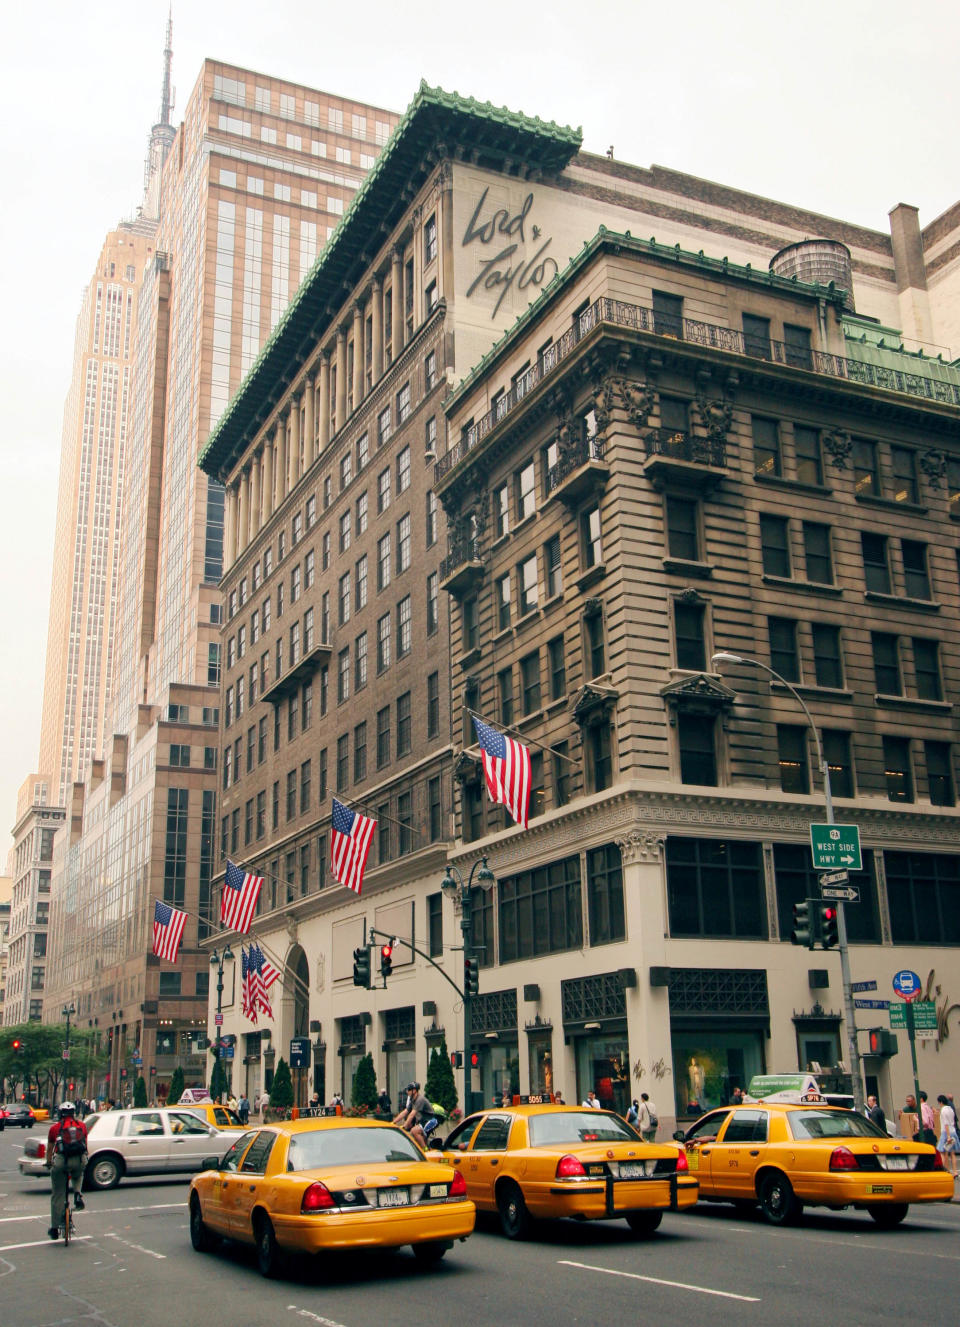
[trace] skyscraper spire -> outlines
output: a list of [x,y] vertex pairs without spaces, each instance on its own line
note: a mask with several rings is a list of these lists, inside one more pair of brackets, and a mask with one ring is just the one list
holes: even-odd
[[170,115],[174,102],[174,93],[171,82],[172,60],[172,6],[168,14],[164,54],[164,67],[159,118],[152,128],[150,136],[144,176],[144,196],[139,211],[139,218],[146,220],[156,220],[159,215],[160,180],[164,161],[175,136],[175,130],[170,123]]

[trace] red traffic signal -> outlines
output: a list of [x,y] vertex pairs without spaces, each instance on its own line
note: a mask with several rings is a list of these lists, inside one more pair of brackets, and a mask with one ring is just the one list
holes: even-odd
[[828,903],[821,903],[818,908],[819,916],[819,938],[823,948],[828,949],[836,946],[839,940],[838,929],[838,915],[836,906]]
[[17,1053],[23,1049],[23,1042],[18,1038],[14,1038],[11,1044],[12,1050]]
[[471,1065],[473,1068],[477,1068],[479,1064],[479,1054],[475,1051],[471,1053]]
[[387,978],[392,973],[392,962],[393,944],[388,942],[382,945],[380,951],[380,973],[383,978]]

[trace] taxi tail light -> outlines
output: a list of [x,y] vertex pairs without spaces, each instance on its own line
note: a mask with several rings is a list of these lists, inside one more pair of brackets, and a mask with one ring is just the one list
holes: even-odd
[[944,1170],[944,1163],[942,1154],[936,1150],[933,1161],[933,1170]]
[[556,1179],[586,1177],[586,1171],[581,1161],[575,1156],[568,1154],[560,1158],[556,1170]]
[[463,1174],[460,1170],[456,1170],[450,1185],[448,1196],[451,1198],[466,1198],[467,1190],[466,1182]]
[[301,1212],[314,1212],[329,1209],[335,1206],[334,1198],[326,1186],[319,1182],[314,1182],[305,1191],[302,1199]]
[[689,1165],[685,1150],[680,1150],[678,1153],[676,1169],[678,1173],[689,1171]]
[[835,1148],[831,1153],[829,1167],[830,1171],[847,1171],[860,1169],[858,1159],[850,1149],[844,1146]]
[[[46,1143],[42,1141],[37,1144],[37,1157],[40,1159],[44,1159],[46,1154]],[[942,1166],[942,1160],[941,1162],[941,1168]],[[939,1153],[937,1155],[939,1158]]]

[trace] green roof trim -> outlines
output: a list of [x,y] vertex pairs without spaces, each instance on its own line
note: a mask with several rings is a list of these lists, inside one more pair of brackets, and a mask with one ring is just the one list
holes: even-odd
[[717,259],[707,257],[702,250],[696,252],[683,250],[679,244],[671,246],[657,243],[655,236],[647,240],[632,236],[630,231],[619,233],[601,225],[596,233],[552,280],[544,287],[538,296],[462,380],[442,404],[448,414],[497,358],[523,331],[601,249],[624,250],[653,257],[657,260],[698,269],[720,277],[749,282],[793,295],[799,294],[830,301],[842,309],[847,292],[833,283],[826,285],[804,282],[795,277],[780,277],[769,271],[732,263],[727,258]]
[[472,164],[495,169],[522,163],[552,174],[563,169],[582,144],[582,131],[445,91],[421,81],[418,91],[318,257],[200,452],[199,465],[206,473],[223,480],[282,398],[290,380],[302,367],[329,321],[347,300],[369,266],[369,253],[378,250],[405,210],[412,195],[425,183],[440,161],[460,145],[468,147]]

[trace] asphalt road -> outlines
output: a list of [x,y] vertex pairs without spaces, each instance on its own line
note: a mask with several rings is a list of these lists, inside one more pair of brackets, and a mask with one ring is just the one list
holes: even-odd
[[865,1214],[808,1211],[800,1227],[776,1230],[722,1206],[702,1205],[687,1215],[669,1215],[651,1240],[635,1240],[623,1222],[542,1224],[528,1243],[509,1243],[485,1217],[475,1235],[432,1270],[420,1269],[407,1249],[391,1256],[360,1255],[328,1264],[294,1262],[278,1282],[261,1279],[250,1250],[226,1245],[215,1255],[197,1255],[190,1245],[183,1180],[123,1182],[116,1190],[86,1194],[87,1210],[76,1217],[77,1240],[68,1248],[48,1240],[49,1188],[46,1181],[23,1179],[16,1166],[27,1133],[7,1130],[0,1135],[0,1322],[5,1327],[195,1327],[254,1327],[258,1324],[319,1323],[331,1327],[513,1327],[518,1324],[552,1327],[636,1327],[716,1327],[718,1322],[755,1325],[877,1327],[881,1320],[944,1323],[952,1318],[960,1267],[960,1203],[914,1208],[902,1228],[881,1232]]

